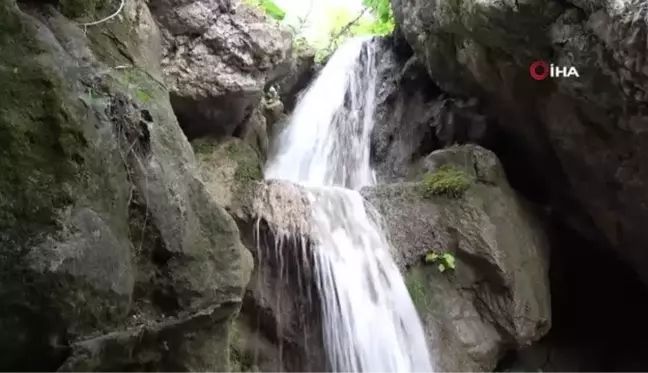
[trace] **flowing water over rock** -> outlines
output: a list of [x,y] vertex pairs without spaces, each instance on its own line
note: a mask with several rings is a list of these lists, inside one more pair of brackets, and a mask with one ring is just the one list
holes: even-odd
[[339,48],[299,103],[286,130],[281,134],[279,152],[269,163],[265,173],[266,179],[283,179],[306,186],[312,209],[315,234],[318,241],[315,251],[315,270],[318,274],[317,286],[322,298],[324,341],[332,368],[336,371],[428,372],[433,370],[421,322],[399,271],[390,255],[389,245],[374,213],[366,210],[364,200],[356,190],[375,183],[375,177],[369,161],[370,135],[373,125],[373,116],[376,82],[375,43],[368,39],[352,39]]

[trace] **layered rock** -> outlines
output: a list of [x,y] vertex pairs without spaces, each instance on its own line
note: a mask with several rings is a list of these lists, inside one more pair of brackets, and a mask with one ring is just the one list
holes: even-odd
[[[1,370],[78,371],[173,370],[198,371],[229,370],[228,335],[232,316],[238,311],[251,269],[251,257],[241,243],[235,222],[208,192],[196,169],[195,155],[176,121],[159,67],[160,34],[144,2],[126,1],[119,17],[83,28],[47,5],[28,2],[18,4],[12,0],[0,1],[1,60],[0,75],[0,127],[2,147],[0,194],[0,315]],[[87,14],[98,19],[114,11],[106,1],[105,13],[98,14],[79,9],[67,14]]]
[[[443,371],[488,371],[494,368],[507,349],[526,345],[541,338],[550,329],[551,319],[548,279],[548,243],[543,226],[523,200],[509,187],[498,159],[493,153],[477,146],[450,147],[431,153],[422,164],[422,171],[441,172],[450,165],[471,184],[457,185],[451,174],[437,181],[444,187],[431,192],[425,181],[388,184],[366,188],[361,192],[382,216],[398,265],[404,270],[408,287],[425,325],[432,355],[435,359],[436,369]],[[437,264],[424,262],[425,255],[448,253],[456,258],[455,269],[439,268]]]
[[[501,131],[496,148],[514,185],[539,202],[547,204],[556,217],[588,239],[608,242],[648,283],[648,250],[648,235],[642,224],[648,217],[648,202],[646,193],[648,148],[645,44],[647,7],[645,1],[557,1],[549,0],[428,2],[420,0],[393,0],[395,15],[404,35],[433,80],[445,91],[480,97],[486,102]],[[580,76],[536,81],[530,77],[529,66],[535,60],[545,60],[556,65],[577,67]]]
[[219,138],[233,136],[245,138],[248,132],[254,129],[255,122],[249,120],[260,101],[267,83],[279,78],[280,68],[290,54],[292,39],[290,32],[265,17],[260,11],[237,0],[224,2],[215,0],[182,1],[178,0],[155,0],[150,3],[151,10],[161,27],[164,48],[162,64],[165,80],[169,86],[173,106],[183,130],[190,139],[207,135]]

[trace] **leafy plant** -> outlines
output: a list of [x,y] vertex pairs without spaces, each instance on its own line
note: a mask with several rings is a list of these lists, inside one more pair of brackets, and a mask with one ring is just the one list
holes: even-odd
[[421,187],[421,191],[424,197],[429,198],[438,195],[444,195],[457,198],[462,196],[467,189],[473,184],[473,178],[461,169],[451,165],[444,165],[437,170],[438,171],[424,175]]
[[255,6],[260,9],[266,14],[278,21],[282,21],[286,15],[285,11],[272,0],[244,0],[249,5]]
[[455,270],[455,258],[452,254],[447,252],[440,254],[432,251],[426,254],[423,261],[427,264],[436,263],[438,268],[440,272],[444,272],[447,269]]
[[372,11],[380,21],[385,23],[392,22],[393,24],[393,15],[390,0],[363,0],[363,5],[372,10]]
[[392,32],[395,24],[391,12],[391,8],[388,6],[388,15],[384,16],[383,12],[382,8],[374,8],[364,3],[365,7],[361,13],[354,13],[343,7],[332,8],[325,17],[331,20],[328,36],[323,42],[316,46],[317,53],[316,60],[320,62],[329,56],[348,38],[357,36],[386,35]]

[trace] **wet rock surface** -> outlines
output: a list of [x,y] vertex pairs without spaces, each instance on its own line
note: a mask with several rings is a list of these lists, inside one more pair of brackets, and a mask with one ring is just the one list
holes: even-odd
[[316,274],[313,268],[312,245],[314,240],[309,197],[304,187],[286,181],[270,180],[253,184],[239,205],[233,207],[232,211],[241,232],[244,244],[249,248],[255,258],[255,269],[246,292],[240,318],[235,327],[239,335],[232,346],[248,365],[266,371],[328,371],[322,336],[320,302],[315,284]]
[[[541,338],[551,327],[551,318],[548,276],[548,262],[549,248],[544,226],[537,218],[532,209],[509,187],[499,161],[493,153],[477,146],[453,147],[433,152],[426,158],[422,171],[436,171],[448,164],[461,170],[473,181],[462,196],[424,196],[420,186],[426,181],[394,183],[365,188],[362,192],[373,207],[381,214],[392,245],[394,258],[405,273],[406,282],[426,328],[431,355],[435,358],[436,369],[447,371],[488,371],[494,369],[500,359],[508,349],[526,345]],[[450,253],[456,260],[455,269],[440,271],[437,263],[424,263],[425,256],[431,253],[441,254]]]

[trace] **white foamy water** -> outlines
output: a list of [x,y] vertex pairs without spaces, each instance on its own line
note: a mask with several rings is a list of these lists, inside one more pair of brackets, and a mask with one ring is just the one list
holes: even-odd
[[284,179],[306,186],[313,209],[312,213],[318,245],[315,249],[315,269],[318,280],[318,290],[322,296],[324,342],[332,368],[336,371],[353,372],[432,372],[432,366],[421,322],[400,273],[391,256],[387,239],[379,227],[375,214],[366,210],[364,200],[357,190],[375,183],[375,177],[369,161],[370,143],[377,80],[375,46],[371,40],[358,38],[350,40],[339,48],[298,104],[289,124],[280,137],[279,153],[269,162],[265,172],[266,179]]

